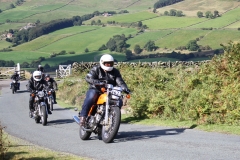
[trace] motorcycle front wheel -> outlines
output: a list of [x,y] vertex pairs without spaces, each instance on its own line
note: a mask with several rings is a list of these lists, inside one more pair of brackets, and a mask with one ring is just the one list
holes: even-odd
[[53,111],[53,103],[52,99],[49,100],[50,110]]
[[108,123],[108,125],[104,125],[102,128],[102,139],[105,143],[109,143],[112,142],[117,133],[119,129],[121,119],[121,115],[120,108],[118,107],[111,107],[109,114]]
[[41,120],[42,124],[44,127],[47,123],[47,112],[46,114],[47,111],[45,106],[41,106],[41,113],[42,111]]
[[12,86],[12,93],[13,95],[16,91],[14,86]]

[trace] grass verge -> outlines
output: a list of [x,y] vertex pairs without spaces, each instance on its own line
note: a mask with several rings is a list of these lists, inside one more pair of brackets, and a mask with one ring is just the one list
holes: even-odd
[[3,135],[6,146],[7,149],[3,159],[20,160],[24,159],[25,160],[29,159],[40,160],[44,159],[59,160],[86,160],[89,158],[84,158],[73,155],[68,153],[52,151],[52,150],[41,147],[28,142],[18,138],[12,136],[4,132],[3,131]]

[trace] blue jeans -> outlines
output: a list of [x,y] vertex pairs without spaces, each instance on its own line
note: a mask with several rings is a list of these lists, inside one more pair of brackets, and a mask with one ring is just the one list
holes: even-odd
[[[98,90],[94,89],[89,89],[86,94],[86,97],[82,106],[82,111],[81,109],[80,116],[83,117],[87,117],[88,115],[88,113],[91,107],[94,103],[96,103],[97,100],[100,95]],[[120,100],[119,107],[121,108],[123,104],[122,100]]]

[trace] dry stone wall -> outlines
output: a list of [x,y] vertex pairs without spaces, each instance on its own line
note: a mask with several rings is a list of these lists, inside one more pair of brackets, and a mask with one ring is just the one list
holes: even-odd
[[[160,61],[156,62],[119,62],[115,63],[115,67],[119,68],[124,67],[140,67],[148,68],[146,67],[155,68],[171,68],[176,67],[181,65],[182,66],[186,68],[195,68],[205,63],[211,62],[209,61],[211,60],[208,60],[204,61],[187,61],[165,62]],[[73,73],[77,73],[81,72],[88,71],[94,66],[100,64],[97,62],[74,62],[72,66],[72,71]]]

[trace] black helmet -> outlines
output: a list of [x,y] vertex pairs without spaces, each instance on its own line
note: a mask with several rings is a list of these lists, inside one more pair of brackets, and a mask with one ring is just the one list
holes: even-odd
[[50,79],[50,74],[45,74],[45,77],[49,77]]

